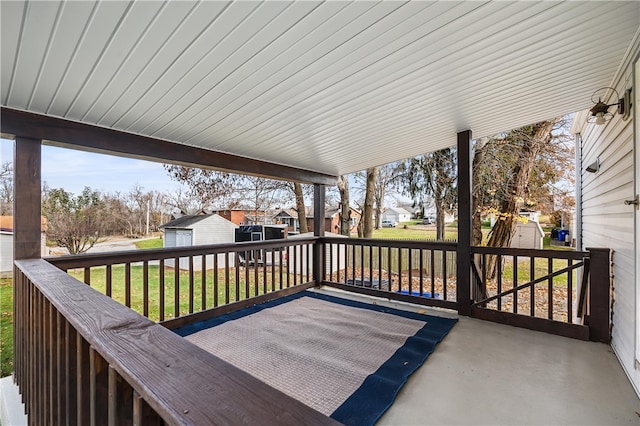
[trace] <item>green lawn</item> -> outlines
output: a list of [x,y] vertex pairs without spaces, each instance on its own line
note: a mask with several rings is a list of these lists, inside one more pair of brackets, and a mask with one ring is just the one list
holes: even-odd
[[[432,228],[425,228],[409,227],[406,229],[400,224],[397,228],[381,228],[373,231],[373,238],[382,239],[407,240],[436,240],[436,231]],[[457,229],[452,230],[448,228],[445,232],[445,240],[457,240]]]
[[163,248],[163,240],[160,236],[160,238],[148,239],[134,242],[137,249],[148,249]]
[[[262,268],[259,267],[257,281],[254,268],[239,268],[238,277],[234,268],[230,268],[228,280],[229,284],[228,288],[223,285],[225,281],[225,269],[219,269],[217,273],[217,292],[214,286],[214,270],[208,270],[205,275],[204,302],[203,298],[202,271],[194,271],[193,283],[190,282],[188,270],[178,270],[179,286],[175,285],[176,269],[165,266],[164,287],[164,319],[176,317],[175,301],[177,296],[180,316],[198,311],[263,294],[268,292],[292,285],[303,282],[303,277],[295,277],[292,273],[287,275],[286,268],[283,268],[281,283],[279,271],[276,267],[275,278],[271,273],[271,269],[267,268],[267,279],[265,284]],[[110,296],[115,300],[130,307],[139,313],[144,314],[144,305],[143,266],[131,265],[130,286],[126,284],[125,265],[117,265],[112,267]],[[149,265],[148,294],[148,317],[155,321],[160,320],[160,269],[158,265]],[[91,287],[104,294],[108,294],[106,274],[106,267],[93,267],[91,271]],[[84,271],[80,269],[68,272],[80,281],[84,281]],[[193,292],[189,291],[193,285]],[[127,304],[127,292],[129,295]]]
[[13,293],[12,278],[0,278],[0,310],[1,314],[0,321],[0,377],[4,377],[10,375],[13,370],[13,305],[12,307]]

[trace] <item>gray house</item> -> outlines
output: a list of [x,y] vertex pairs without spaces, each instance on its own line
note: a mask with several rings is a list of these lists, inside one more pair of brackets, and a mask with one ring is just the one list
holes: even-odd
[[[159,227],[164,230],[164,248],[170,248],[201,245],[207,245],[229,243],[234,243],[234,233],[237,225],[217,214],[201,214],[203,215],[183,216],[171,221]],[[206,261],[206,269],[213,268],[213,255],[208,255]],[[180,259],[180,269],[189,269],[187,259]],[[224,266],[224,255],[218,255],[218,263],[219,267]],[[201,262],[194,262],[194,269],[201,270],[202,268]],[[234,264],[235,260],[230,253],[229,263]],[[167,259],[167,265],[172,266],[172,261]]]

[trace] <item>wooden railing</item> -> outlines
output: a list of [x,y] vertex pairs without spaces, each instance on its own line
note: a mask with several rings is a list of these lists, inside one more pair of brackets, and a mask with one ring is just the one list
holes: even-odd
[[48,258],[49,262],[122,304],[155,321],[176,319],[213,308],[263,296],[300,285],[313,286],[312,267],[313,250],[316,238],[281,240],[274,242],[259,242],[117,252]]
[[335,238],[322,238],[325,266],[323,284],[347,290],[430,306],[457,309],[456,292],[456,243],[445,242],[407,241]]
[[[577,338],[604,341],[609,340],[609,249],[592,249],[585,252],[570,252],[472,247],[471,292],[457,292],[458,246],[454,243],[349,239],[345,238],[313,238],[294,240],[124,252],[17,261],[15,265],[14,302],[15,375],[32,424],[209,424],[259,421],[264,424],[324,424],[332,421],[278,392],[172,333],[169,329],[322,284],[356,292],[454,310],[460,307],[459,294],[472,294],[470,316]],[[496,260],[496,274],[492,277],[489,268],[491,256]]]
[[161,325],[157,324],[84,284],[42,259],[15,261],[14,312],[15,378],[26,407],[30,425],[52,425],[75,424],[83,425],[240,424],[336,424],[335,422],[183,339]]
[[[473,247],[472,274],[472,316],[476,317],[577,338],[608,341],[608,331],[607,338],[597,337],[601,331],[596,329],[605,321],[608,327],[608,308],[604,318],[594,317],[591,312],[595,306],[604,305],[608,307],[609,300],[607,292],[609,287],[608,270],[608,250],[594,249],[585,252],[484,247]],[[601,273],[595,280],[590,271],[594,266],[600,271],[605,270],[603,281]],[[592,292],[589,299],[589,290],[595,288],[597,296]]]

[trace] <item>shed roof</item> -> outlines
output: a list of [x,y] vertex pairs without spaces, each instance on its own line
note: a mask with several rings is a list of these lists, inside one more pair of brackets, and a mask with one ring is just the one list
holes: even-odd
[[477,138],[591,107],[590,95],[598,88],[610,85],[620,71],[619,64],[640,31],[640,2],[544,1],[480,2],[476,1],[356,2],[336,1],[216,2],[122,2],[4,1],[0,3],[2,51],[1,106],[21,110],[276,163],[336,176],[454,145],[456,132],[471,129]]
[[201,215],[185,215],[164,224],[159,227],[162,228],[190,228],[194,224],[200,221],[208,218],[214,216],[214,214],[203,214]]

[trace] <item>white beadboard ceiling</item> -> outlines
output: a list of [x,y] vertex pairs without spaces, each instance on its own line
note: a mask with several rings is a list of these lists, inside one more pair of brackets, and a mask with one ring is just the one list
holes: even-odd
[[611,82],[640,25],[640,1],[399,2],[287,1],[259,2],[186,1],[16,2],[3,0],[1,4],[1,105],[335,175],[343,174],[455,145],[457,131],[471,129],[476,138],[591,107],[591,92]]

